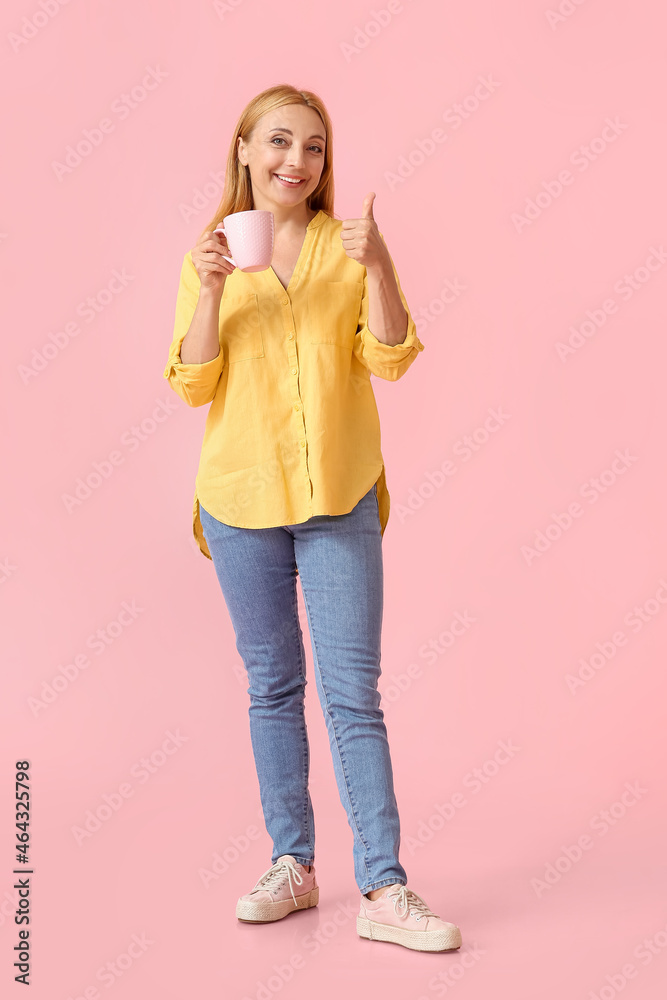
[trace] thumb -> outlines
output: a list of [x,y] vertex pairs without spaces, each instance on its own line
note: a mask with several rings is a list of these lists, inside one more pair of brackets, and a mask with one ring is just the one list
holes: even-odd
[[362,212],[362,219],[370,219],[374,221],[373,208],[373,203],[376,196],[375,192],[371,192],[364,200]]

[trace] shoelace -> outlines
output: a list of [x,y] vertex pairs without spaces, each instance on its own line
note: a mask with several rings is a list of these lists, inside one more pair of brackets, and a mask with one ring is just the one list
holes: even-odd
[[394,908],[397,915],[400,908],[401,908],[410,915],[414,915],[417,921],[423,916],[428,916],[439,917],[427,905],[424,900],[413,891],[406,888],[407,887],[402,885],[393,888],[384,894],[389,898],[394,898]]
[[284,881],[285,875],[287,875],[291,892],[295,905],[298,906],[292,885],[292,877],[298,886],[303,883],[303,879],[296,870],[290,861],[277,861],[261,876],[252,891],[266,889],[270,890],[272,887],[276,887]]

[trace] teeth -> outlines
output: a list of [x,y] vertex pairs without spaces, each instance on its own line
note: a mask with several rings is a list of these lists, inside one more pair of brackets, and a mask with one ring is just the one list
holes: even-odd
[[301,183],[301,179],[296,180],[286,177],[281,176],[283,175],[277,175],[279,178],[290,183],[295,184]]

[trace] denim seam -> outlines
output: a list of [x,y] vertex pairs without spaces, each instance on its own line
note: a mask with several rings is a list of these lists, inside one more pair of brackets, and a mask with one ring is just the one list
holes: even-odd
[[358,824],[357,812],[352,801],[347,772],[334,720],[329,710],[329,697],[319,665],[319,658],[317,654],[317,644],[312,624],[311,616],[305,589],[302,581],[302,589],[312,641],[315,665],[320,675],[320,680],[325,697],[325,703],[327,714],[331,722],[342,771],[351,811],[354,818],[357,835],[365,850],[364,865],[368,875],[368,865],[367,861],[368,845],[365,841]]
[[[308,783],[310,752],[304,712],[302,708],[301,720],[302,732],[302,739],[304,747],[303,764],[304,762],[303,781],[304,797],[303,801],[304,815],[304,829],[306,833],[306,841],[314,855],[314,839],[311,834],[308,818]],[[300,624],[298,614],[298,603],[296,577],[294,577],[293,602],[293,612],[295,628],[296,643],[298,648],[300,664],[300,674],[304,684],[304,693],[306,684],[305,655],[302,638],[300,634]]]

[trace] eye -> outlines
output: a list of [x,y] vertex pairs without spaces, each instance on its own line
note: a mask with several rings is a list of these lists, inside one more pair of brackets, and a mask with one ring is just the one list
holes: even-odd
[[[316,144],[312,144],[309,148],[318,152],[316,153],[322,153],[322,148]],[[280,136],[276,136],[271,139],[271,144],[275,143],[276,139],[280,141],[285,142],[284,138]]]

